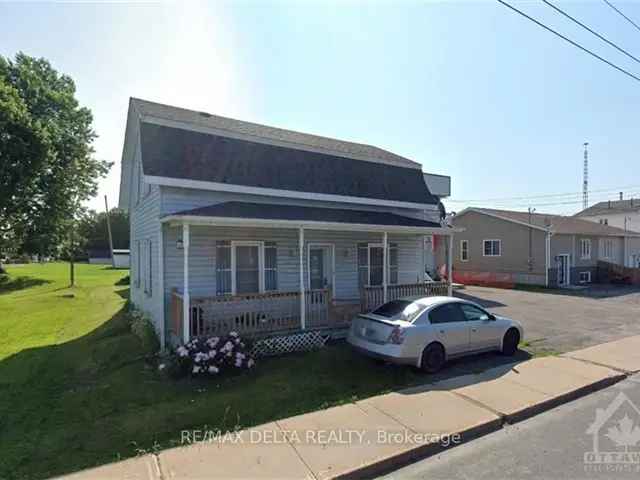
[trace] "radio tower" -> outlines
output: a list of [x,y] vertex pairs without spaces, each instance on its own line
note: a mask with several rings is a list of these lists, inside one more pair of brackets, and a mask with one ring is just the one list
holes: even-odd
[[583,209],[588,208],[588,153],[587,149],[588,145],[588,142],[584,142],[584,155],[583,178]]

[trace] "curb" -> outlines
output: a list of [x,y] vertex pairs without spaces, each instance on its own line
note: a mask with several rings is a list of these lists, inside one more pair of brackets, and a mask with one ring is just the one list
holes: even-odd
[[619,373],[605,378],[531,406],[512,414],[499,414],[483,405],[485,409],[499,416],[495,420],[475,426],[461,432],[453,432],[459,434],[463,441],[446,447],[439,443],[435,443],[417,446],[408,450],[374,462],[368,465],[330,477],[333,480],[344,480],[369,479],[392,472],[400,468],[435,455],[504,428],[505,425],[511,425],[525,420],[580,398],[618,383],[628,377],[629,373]]

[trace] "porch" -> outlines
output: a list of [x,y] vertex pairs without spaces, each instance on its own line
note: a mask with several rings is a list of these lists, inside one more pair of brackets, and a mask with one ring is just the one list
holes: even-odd
[[[445,235],[450,242],[438,242],[450,251],[453,229],[430,222],[381,212],[346,211],[345,215],[353,221],[335,221],[342,210],[304,207],[295,207],[296,219],[266,218],[265,207],[253,203],[248,211],[244,204],[240,211],[228,208],[204,209],[172,215],[163,219],[165,259],[165,300],[168,327],[178,341],[185,342],[195,336],[223,335],[233,330],[250,339],[311,330],[334,331],[346,329],[355,314],[371,310],[388,300],[415,295],[446,295],[452,292],[448,281],[426,283],[424,279],[425,253],[424,235]],[[318,222],[299,218],[300,210],[305,214],[329,216],[334,221]],[[278,206],[278,216],[292,215],[291,206]],[[445,259],[450,278],[451,260]]]

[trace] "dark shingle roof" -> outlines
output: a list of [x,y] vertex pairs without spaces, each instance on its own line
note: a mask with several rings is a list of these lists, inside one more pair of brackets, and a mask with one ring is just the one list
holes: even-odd
[[437,204],[438,200],[429,191],[424,181],[421,170],[321,153],[280,146],[143,122],[140,130],[142,162],[145,175],[214,182],[262,188],[367,198],[424,204]]
[[640,199],[626,199],[628,200],[608,201],[600,202],[591,206],[584,210],[575,214],[576,217],[585,216],[595,216],[615,213],[634,212],[640,210]]
[[385,212],[315,207],[306,207],[290,205],[263,204],[244,202],[226,202],[222,203],[179,212],[166,216],[189,216],[279,220],[304,222],[305,221],[388,226],[398,226],[436,228],[441,228],[440,224]]
[[[539,213],[535,213],[531,215],[531,224],[537,227],[545,228],[550,225],[553,233],[560,234],[576,234],[602,236],[621,236],[625,234],[623,229],[601,224],[597,222],[588,221],[573,217]],[[471,211],[478,211],[522,223],[529,223],[529,212],[524,212],[482,208],[472,208]],[[629,235],[635,232],[627,232]]]

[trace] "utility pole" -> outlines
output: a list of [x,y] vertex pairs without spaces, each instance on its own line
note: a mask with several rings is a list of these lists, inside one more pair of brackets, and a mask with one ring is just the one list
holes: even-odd
[[108,237],[112,262],[112,267],[115,268],[114,252],[113,245],[112,233],[110,223],[110,218],[108,204],[107,200],[107,196],[105,194],[104,198],[105,202],[106,216],[107,229],[108,233]]
[[582,145],[584,145],[584,152],[583,175],[583,209],[588,208],[588,153],[587,148],[590,143],[586,142]]
[[529,220],[529,246],[528,267],[529,271],[533,271],[533,261],[532,242],[533,244],[532,237],[533,233],[532,226],[532,216],[535,211],[535,208],[530,207],[528,208]]

